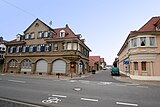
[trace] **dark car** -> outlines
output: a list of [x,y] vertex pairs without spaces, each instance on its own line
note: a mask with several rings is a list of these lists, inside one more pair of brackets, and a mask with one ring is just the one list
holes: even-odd
[[114,76],[119,76],[120,75],[119,68],[117,67],[112,67],[111,71],[111,75]]

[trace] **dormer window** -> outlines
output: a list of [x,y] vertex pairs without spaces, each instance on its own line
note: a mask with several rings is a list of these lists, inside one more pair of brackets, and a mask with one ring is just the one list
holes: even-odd
[[60,37],[65,37],[65,32],[66,31],[62,30],[60,32]]

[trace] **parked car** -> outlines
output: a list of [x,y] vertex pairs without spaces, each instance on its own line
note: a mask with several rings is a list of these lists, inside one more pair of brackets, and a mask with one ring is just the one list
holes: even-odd
[[111,71],[111,75],[114,76],[119,76],[120,75],[119,68],[117,67],[112,67]]

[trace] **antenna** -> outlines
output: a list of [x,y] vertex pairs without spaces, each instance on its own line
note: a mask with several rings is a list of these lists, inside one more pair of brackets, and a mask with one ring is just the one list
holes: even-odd
[[52,21],[49,22],[50,28],[52,25]]

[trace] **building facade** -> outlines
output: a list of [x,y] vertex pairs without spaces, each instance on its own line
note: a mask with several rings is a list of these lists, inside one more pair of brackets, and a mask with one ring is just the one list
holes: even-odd
[[54,74],[58,73],[67,75],[73,73],[77,74],[82,73],[82,74],[88,72],[89,68],[89,53],[91,50],[87,47],[82,39],[80,34],[76,34],[70,29],[68,25],[67,25],[63,28],[57,28],[53,29],[49,26],[37,18],[24,32],[24,35],[18,34],[16,39],[7,43],[6,45],[7,47],[6,55],[5,68],[4,72],[25,73],[38,74],[36,73],[43,74]]
[[0,72],[2,72],[4,67],[4,63],[5,57],[6,48],[5,43],[8,41],[3,40],[3,37],[0,37]]
[[130,77],[134,79],[153,80],[160,80],[160,17],[152,17],[148,22],[137,31],[131,31],[123,45],[118,54],[118,66],[120,70],[121,71],[126,73],[130,75]]
[[89,71],[95,70],[98,71],[101,69],[101,60],[100,56],[89,56]]

